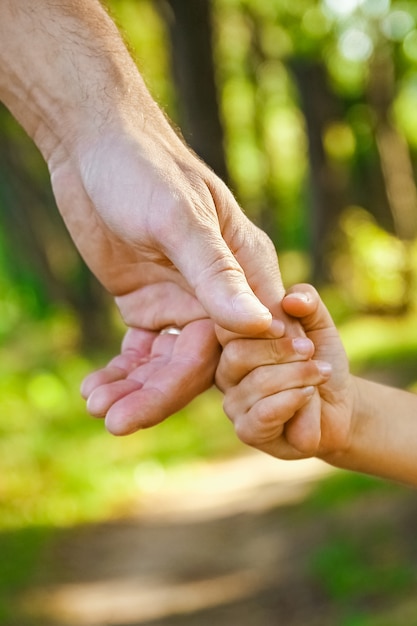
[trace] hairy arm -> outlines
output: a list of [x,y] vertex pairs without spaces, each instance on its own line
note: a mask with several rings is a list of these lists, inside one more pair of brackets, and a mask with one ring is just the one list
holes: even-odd
[[[84,259],[105,287],[116,296],[133,296],[122,300],[121,307],[137,308],[133,292],[148,284],[171,281],[195,294],[209,317],[232,330],[251,332],[268,328],[271,315],[255,296],[245,274],[256,276],[257,285],[264,284],[269,267],[257,260],[258,249],[265,246],[266,238],[246,218],[228,189],[182,142],[150,95],[115,25],[97,0],[1,0],[0,5],[0,97],[37,145],[47,162],[58,207],[71,234]],[[134,323],[141,325],[141,313]],[[271,266],[278,265],[272,255]]]
[[169,127],[150,96],[114,24],[97,0],[3,0],[0,4],[0,97],[37,145],[48,163],[64,158],[82,141],[84,131],[88,138],[101,131],[103,124],[114,123],[115,127],[134,114],[135,120],[140,114],[149,121],[156,117],[158,122],[169,134]]
[[[181,322],[182,327],[208,317],[222,329],[248,336],[268,330],[273,316],[284,317],[280,304],[284,292],[275,251],[269,239],[246,218],[230,191],[218,177],[190,151],[178,137],[150,95],[115,25],[97,0],[0,0],[0,97],[39,148],[48,164],[54,195],[67,228],[86,263],[108,291],[114,295],[124,321],[131,328],[158,331],[165,325]],[[156,393],[144,420],[141,402],[142,387],[132,397],[130,382],[121,398],[119,374],[110,368],[89,379],[83,390],[99,413],[107,411],[109,428],[122,434],[162,419],[178,408],[178,396],[182,405],[213,382],[217,344],[211,329],[207,329],[202,340],[180,343],[183,377],[175,378],[174,362],[152,372],[152,385],[160,384],[161,398],[168,382],[171,402],[165,402],[163,411]],[[206,360],[210,376],[201,376],[200,385],[183,386],[184,377],[193,377],[193,362],[201,360],[201,349],[207,339],[211,347]],[[143,334],[134,335],[135,351],[143,356]],[[287,322],[289,334],[302,334],[298,323]],[[142,378],[130,365],[121,375]],[[117,413],[117,427],[113,428],[111,416]],[[155,353],[149,348],[148,359],[155,360]]]

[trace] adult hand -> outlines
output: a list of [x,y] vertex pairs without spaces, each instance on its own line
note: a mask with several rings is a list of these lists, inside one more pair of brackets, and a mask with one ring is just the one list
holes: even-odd
[[137,329],[129,329],[126,334],[122,346],[121,354],[117,356],[103,369],[93,373],[85,379],[81,391],[88,402],[88,409],[93,416],[106,417],[106,428],[115,435],[126,435],[145,427],[153,426],[185,406],[196,396],[212,385],[214,373],[219,359],[220,351],[215,335],[213,322],[204,319],[187,323],[178,335]]
[[[68,228],[83,257],[104,286],[113,294],[127,324],[160,328],[160,322],[136,318],[137,308],[143,309],[144,286],[170,282],[195,295],[201,306],[185,313],[186,318],[209,317],[221,326],[235,332],[250,333],[266,330],[271,322],[271,313],[254,295],[255,290],[260,300],[269,290],[272,270],[276,263],[276,255],[268,238],[247,219],[223,182],[186,147],[163,120],[159,133],[140,133],[137,128],[124,129],[84,141],[76,157],[50,159],[51,178],[56,200]],[[153,315],[162,314],[152,309]],[[164,293],[161,286],[158,297]]]
[[[162,317],[175,323],[176,315],[184,323],[209,317],[221,327],[233,332],[251,335],[265,331],[271,323],[271,310],[278,306],[283,293],[275,252],[268,238],[249,222],[226,187],[179,139],[151,97],[114,24],[97,0],[64,0],[57,4],[45,0],[4,0],[0,5],[0,97],[34,140],[47,161],[58,206],[76,245],[95,275],[116,298],[123,318],[129,326],[160,331]],[[172,312],[162,313],[162,294],[166,283],[182,288],[173,298]],[[159,298],[150,308],[144,305],[149,294]],[[189,294],[196,297],[190,305]],[[191,348],[199,354],[199,346]]]
[[[161,177],[148,192],[153,199],[150,212],[139,191],[150,186],[155,165],[130,156],[127,164],[138,163],[136,175],[124,182],[124,169],[115,169],[122,159],[117,157],[117,148],[123,152],[120,135],[109,152],[99,149],[101,168],[97,157],[92,159],[98,175],[97,194],[85,187],[92,184],[90,177],[83,183],[84,171],[91,173],[90,165],[81,173],[69,162],[52,171],[52,181],[58,204],[73,238],[81,253],[100,280],[115,296],[123,319],[129,327],[143,330],[128,331],[121,354],[105,368],[87,378],[82,387],[82,393],[88,400],[88,409],[95,416],[106,416],[106,426],[113,434],[127,434],[137,429],[155,424],[182,407],[212,384],[219,355],[219,346],[214,333],[214,325],[206,319],[209,313],[238,331],[248,333],[269,324],[270,313],[261,306],[261,318],[247,316],[240,319],[233,301],[234,293],[239,304],[239,288],[251,293],[245,276],[220,233],[226,233],[239,258],[248,268],[248,281],[267,299],[267,281],[279,271],[275,251],[267,237],[246,219],[231,194],[219,179],[180,143],[188,169],[194,168],[189,178],[183,177],[185,214],[196,223],[183,229],[184,215],[176,201],[176,188],[170,189],[165,183],[163,173],[173,167],[172,162],[162,170]],[[183,329],[179,338],[160,338],[157,332],[170,324]],[[208,266],[199,272],[208,278],[199,288],[198,262],[192,262],[196,255],[207,259]],[[213,195],[224,195],[218,211],[208,186],[214,189]],[[183,265],[190,278],[188,283],[172,262]],[[218,254],[211,277],[210,247]],[[191,284],[195,284],[206,307],[194,297]],[[190,182],[199,180],[199,196],[192,187]],[[159,204],[155,198],[166,194],[167,200]],[[207,206],[200,210],[201,198],[207,198]],[[210,216],[202,229],[202,213]],[[120,200],[115,199],[113,188],[120,190]],[[132,141],[130,136],[125,140],[130,150]],[[273,298],[279,300],[278,290],[274,290]],[[161,345],[169,351],[161,355]],[[129,229],[127,215],[134,227]],[[107,223],[101,217],[98,207],[105,216]],[[172,248],[173,261],[167,256]],[[195,202],[190,208],[189,196]],[[272,303],[272,291],[267,300]],[[111,180],[112,167],[116,170]],[[216,275],[221,266],[225,269]]]
[[[283,289],[275,250],[269,238],[246,218],[226,186],[173,135],[168,136],[177,149],[154,150],[152,145],[146,160],[143,156],[143,145],[132,132],[127,137],[119,134],[110,141],[100,139],[93,150],[90,145],[75,168],[72,159],[52,168],[52,182],[58,204],[73,238],[85,259],[103,284],[114,294],[124,321],[129,327],[157,331],[168,325],[177,325],[188,338],[189,326],[193,329],[193,341],[177,341],[182,352],[173,359],[164,358],[146,342],[142,347],[143,333],[128,334],[128,350],[131,355],[133,342],[141,364],[114,370],[115,363],[90,377],[83,386],[83,395],[88,398],[89,410],[95,415],[106,415],[107,428],[115,434],[125,434],[160,421],[180,408],[213,383],[218,347],[214,340],[213,325],[206,326],[200,336],[192,323],[210,317],[218,323],[218,334],[223,344],[236,335],[257,335],[270,325],[271,311],[276,317],[285,318],[280,305]],[[293,421],[295,431],[311,421],[312,402]],[[286,318],[288,335],[302,333],[296,323]],[[261,315],[256,317],[253,306],[257,306],[254,292],[268,309],[259,304]],[[126,345],[116,363],[126,362]],[[182,370],[177,368],[177,356],[183,360]],[[250,305],[247,309],[239,307],[248,298]],[[150,387],[158,391],[151,396],[147,391]],[[160,390],[164,390],[165,399],[162,403]],[[178,173],[173,181],[172,171]],[[170,380],[167,388],[164,377]]]
[[[125,296],[150,283],[171,280],[184,286],[197,297],[209,317],[224,327],[241,332],[250,332],[267,328],[271,320],[270,313],[255,296],[244,275],[247,239],[261,236],[243,215],[227,188],[181,141],[151,97],[117,29],[98,0],[64,0],[56,4],[45,0],[4,0],[0,5],[0,98],[33,139],[47,161],[58,206],[80,252],[104,286],[115,296]],[[135,307],[134,297],[130,299],[130,309]]]

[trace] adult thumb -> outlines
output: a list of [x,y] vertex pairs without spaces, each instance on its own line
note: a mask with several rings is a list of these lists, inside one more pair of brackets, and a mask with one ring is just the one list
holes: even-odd
[[197,298],[209,316],[215,323],[232,332],[247,335],[257,334],[268,329],[272,320],[271,312],[259,299],[250,285],[244,270],[220,233],[212,232],[206,232],[202,235],[194,231],[187,241],[187,254],[185,258],[172,259],[187,281],[192,288]]

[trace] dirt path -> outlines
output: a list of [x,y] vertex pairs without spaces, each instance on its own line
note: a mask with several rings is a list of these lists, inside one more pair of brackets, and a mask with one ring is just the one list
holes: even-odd
[[[228,462],[189,468],[186,474],[169,476],[154,493],[148,495],[130,518],[63,531],[45,555],[39,586],[27,592],[22,601],[29,625],[35,617],[44,626],[264,626],[279,624],[287,626],[342,626],[369,622],[348,621],[352,611],[352,592],[358,598],[356,611],[367,611],[373,602],[373,613],[392,614],[390,625],[399,609],[406,625],[417,624],[417,543],[415,536],[417,518],[417,498],[414,491],[401,489],[376,490],[334,506],[306,508],[305,501],[323,477],[332,471],[316,460],[286,464],[256,453]],[[350,587],[332,588],[332,570],[343,557],[346,550],[360,553],[362,561],[351,567],[353,572],[360,569],[365,580]],[[407,570],[408,576],[394,599],[388,591],[395,583],[392,572]],[[380,589],[364,581],[371,575],[380,579]],[[329,545],[334,551],[326,556]]]

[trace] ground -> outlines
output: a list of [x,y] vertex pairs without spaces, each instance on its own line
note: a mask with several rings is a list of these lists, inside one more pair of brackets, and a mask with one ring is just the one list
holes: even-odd
[[45,550],[35,584],[23,592],[19,602],[19,626],[213,626],[266,626],[280,624],[287,626],[386,626],[417,624],[417,542],[416,538],[417,500],[415,491],[375,481],[352,487],[352,477],[333,470],[318,461],[283,463],[256,452],[214,464],[191,466],[184,472],[164,478],[154,492],[141,497],[135,510],[122,519],[59,531]]

